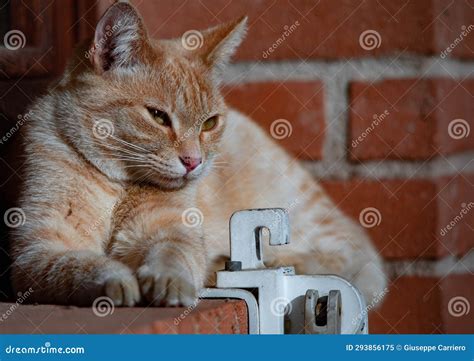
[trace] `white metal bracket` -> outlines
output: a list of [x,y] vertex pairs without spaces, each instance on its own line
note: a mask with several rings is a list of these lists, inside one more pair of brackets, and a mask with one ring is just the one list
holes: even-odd
[[209,288],[201,291],[200,298],[231,298],[244,300],[248,306],[249,324],[249,333],[270,334],[295,334],[300,333],[323,334],[349,334],[368,333],[368,322],[365,302],[359,291],[345,279],[334,275],[296,275],[293,267],[266,268],[263,262],[263,229],[269,230],[269,242],[272,247],[288,244],[290,232],[288,214],[285,209],[273,208],[237,211],[233,214],[230,220],[231,261],[226,262],[226,269],[217,272],[216,288]]

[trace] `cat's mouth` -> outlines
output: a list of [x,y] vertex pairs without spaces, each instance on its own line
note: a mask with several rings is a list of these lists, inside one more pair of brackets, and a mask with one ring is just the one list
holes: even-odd
[[148,183],[164,189],[177,189],[182,188],[189,183],[198,178],[199,178],[203,170],[198,168],[194,171],[184,173],[177,170],[176,172],[169,172],[162,169],[158,169],[155,167],[152,166],[148,167],[133,167],[129,168],[134,182],[139,183]]
[[151,183],[165,189],[178,189],[182,188],[192,181],[199,177],[197,176],[199,175],[190,173],[180,176],[172,176],[166,175],[159,173],[155,173],[150,179]]

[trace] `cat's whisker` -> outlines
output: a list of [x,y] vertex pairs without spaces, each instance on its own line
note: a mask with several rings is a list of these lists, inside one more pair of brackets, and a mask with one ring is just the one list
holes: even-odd
[[148,163],[147,159],[143,156],[139,154],[132,153],[126,152],[121,152],[120,150],[112,149],[108,149],[108,150],[105,154],[107,158],[108,159],[113,160],[132,161],[145,164],[146,163]]
[[155,167],[158,171],[165,171],[163,172],[169,171],[170,167],[172,170],[173,166],[172,165],[164,161],[160,161],[156,159],[151,159],[151,165]]
[[159,157],[155,154],[148,154],[148,158],[153,162],[156,164],[165,166],[166,167],[170,167],[171,165],[167,162],[161,158]]
[[105,155],[109,158],[119,159],[123,159],[134,160],[142,162],[147,162],[146,158],[144,158],[140,156],[126,154],[110,153],[105,153]]
[[128,151],[120,148],[106,147],[107,149],[116,151],[120,153],[126,154],[132,156],[142,157],[144,156],[138,153]]
[[111,150],[115,150],[119,152],[121,152],[132,155],[137,156],[143,157],[144,155],[130,150],[108,144],[104,142],[105,143],[99,143],[99,145],[103,146],[103,147]]
[[127,165],[122,168],[148,168],[152,169],[149,164],[135,164],[133,165]]
[[211,162],[208,167],[210,168],[208,169],[217,168],[222,168],[220,169],[228,168],[230,165],[226,163],[222,163],[221,165],[221,163]]
[[130,162],[134,163],[134,162],[141,165],[146,165],[147,163],[139,160],[127,158],[107,158],[107,160],[115,161]]
[[[140,156],[143,152],[148,153],[150,152],[143,148],[128,142],[109,133],[108,137],[124,145],[129,147],[130,148],[126,148],[120,147],[115,144],[110,144],[105,141],[106,140],[101,140],[91,139],[93,140],[95,144],[108,148],[113,149],[124,152],[132,153],[137,155],[140,154]],[[137,153],[138,150],[141,153]]]
[[149,151],[143,148],[132,143],[126,141],[111,134],[112,135],[109,135],[111,138],[123,144],[141,151],[146,152],[148,153]]
[[135,180],[135,183],[140,184],[142,184],[148,181],[148,177],[153,174],[153,171],[151,170],[149,170],[141,176]]
[[124,156],[125,157],[131,157],[146,160],[146,157],[142,156],[143,155],[138,154],[123,152],[120,151],[115,149],[111,149],[107,148],[107,154],[110,154],[115,155],[120,157]]
[[209,166],[212,167],[227,168],[230,166],[227,164],[217,164],[213,163]]

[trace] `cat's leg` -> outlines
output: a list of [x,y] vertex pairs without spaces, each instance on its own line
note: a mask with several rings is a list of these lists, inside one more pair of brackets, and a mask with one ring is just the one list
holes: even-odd
[[192,304],[196,301],[199,290],[203,287],[207,270],[207,253],[200,225],[187,226],[182,223],[182,210],[155,209],[155,211],[146,213],[146,217],[140,216],[128,221],[114,237],[110,256],[128,265],[135,270],[140,287],[142,296],[151,304],[172,306],[183,305],[187,306]]
[[197,292],[203,287],[204,281],[203,263],[205,264],[205,258],[197,256],[188,243],[176,240],[163,240],[148,249],[147,255],[142,265],[137,271],[137,275],[142,293],[148,301],[156,305],[164,304],[171,306],[183,305],[187,306],[193,304],[197,298]]
[[96,252],[85,250],[75,250],[42,242],[37,242],[34,247],[30,246],[22,248],[13,265],[13,282],[15,290],[19,292],[32,288],[31,301],[43,303],[50,303],[84,305],[91,305],[96,298],[102,296],[108,296],[116,306],[132,306],[139,301],[140,297],[137,280],[129,268],[125,265],[110,259]]

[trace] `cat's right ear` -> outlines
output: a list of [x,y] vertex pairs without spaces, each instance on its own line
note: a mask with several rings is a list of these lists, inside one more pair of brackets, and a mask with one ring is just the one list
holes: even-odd
[[95,32],[94,41],[90,50],[91,55],[90,58],[95,71],[100,74],[110,70],[119,69],[130,69],[139,62],[147,50],[148,46],[148,37],[142,20],[139,15],[133,7],[126,3],[119,2],[113,5],[107,10],[98,23]]

